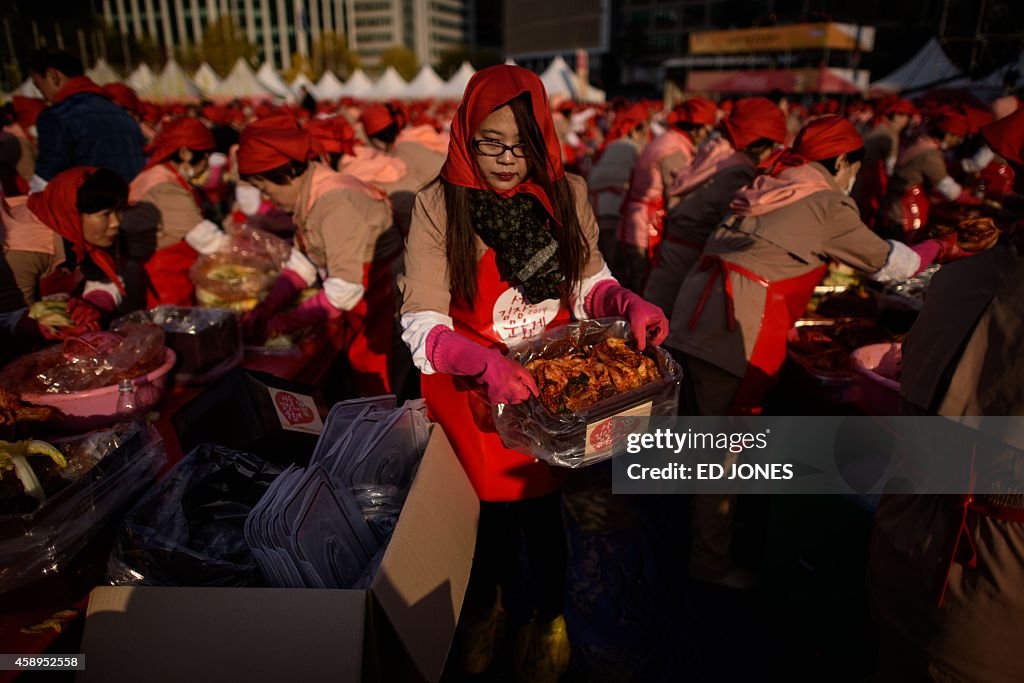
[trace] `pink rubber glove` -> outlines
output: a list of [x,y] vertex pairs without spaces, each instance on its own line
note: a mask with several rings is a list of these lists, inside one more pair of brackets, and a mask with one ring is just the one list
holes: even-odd
[[321,326],[327,321],[336,319],[342,314],[341,310],[333,306],[327,298],[325,293],[321,290],[317,295],[299,304],[295,309],[275,315],[266,326],[266,337],[271,338],[298,330]]
[[497,349],[487,348],[439,324],[431,330],[426,341],[427,357],[437,371],[454,375],[473,376],[485,386],[488,401],[493,404],[516,404],[528,400],[531,395],[538,396],[539,392],[532,376],[525,368],[501,354]]
[[644,351],[648,338],[654,346],[662,345],[669,333],[669,322],[661,308],[645,300],[633,292],[623,287],[613,280],[606,280],[595,285],[587,297],[585,306],[595,318],[618,316],[626,318],[636,339],[638,350]]
[[915,275],[917,275],[934,262],[944,251],[944,244],[938,239],[928,239],[911,246],[910,248],[920,257],[920,265]]
[[246,339],[261,341],[266,338],[266,327],[271,318],[291,302],[306,286],[305,280],[297,273],[286,268],[281,273],[268,294],[263,301],[245,315],[242,321],[244,335]]
[[82,296],[82,299],[90,304],[104,314],[112,313],[115,309],[117,304],[113,296],[109,292],[102,290],[94,290]]

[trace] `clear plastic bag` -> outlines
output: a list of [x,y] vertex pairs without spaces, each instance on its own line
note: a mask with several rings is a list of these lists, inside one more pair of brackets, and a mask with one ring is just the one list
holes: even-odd
[[240,326],[237,315],[225,309],[159,306],[148,311],[137,311],[114,321],[110,328],[115,332],[130,323],[150,323],[160,326],[165,332],[167,345],[174,351],[178,358],[175,374],[176,382],[182,384],[207,384],[219,378],[241,363],[244,356]]
[[230,235],[220,250],[211,256],[200,256],[190,270],[190,278],[196,288],[196,297],[201,305],[239,310],[247,310],[255,306],[271,287],[289,257],[291,247],[282,239],[253,228],[243,226]]
[[[30,514],[0,516],[0,593],[10,590],[61,571],[114,516],[150,483],[166,462],[167,458],[162,440],[155,429],[139,423],[127,423],[85,435],[53,442],[65,455],[69,465],[60,475],[63,481],[53,483],[60,487]],[[44,481],[45,490],[52,482]]]
[[[612,432],[611,417],[637,417],[672,416],[677,413],[682,368],[664,349],[648,346],[644,353],[655,361],[661,378],[638,388],[600,401],[579,412],[562,415],[553,414],[535,397],[516,405],[500,404],[493,407],[495,428],[506,446],[558,466],[573,468],[591,465],[623,453],[625,444],[621,434]],[[523,365],[536,358],[556,358],[612,337],[632,339],[628,324],[625,320],[608,318],[581,321],[548,330],[535,338],[510,347],[507,357]]]
[[123,379],[136,379],[160,367],[165,361],[165,339],[162,329],[152,324],[129,323],[124,325],[116,332],[91,332],[67,339],[62,343],[19,358],[8,365],[0,374],[0,386],[16,393],[68,393],[89,390],[117,384]]
[[138,501],[125,517],[108,564],[108,580],[115,585],[125,584],[195,586],[259,586],[265,583],[246,542],[244,528],[246,518],[280,472],[280,468],[251,454],[204,443],[192,451]]
[[890,284],[885,287],[879,297],[878,303],[880,310],[886,310],[919,312],[923,307],[925,298],[932,279],[941,268],[940,264],[932,264],[913,277],[905,281]]

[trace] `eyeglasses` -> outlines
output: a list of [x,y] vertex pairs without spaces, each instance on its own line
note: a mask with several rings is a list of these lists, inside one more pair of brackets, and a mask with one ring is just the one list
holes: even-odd
[[473,147],[476,152],[481,155],[491,157],[501,157],[506,151],[510,151],[515,158],[525,158],[527,155],[524,144],[520,144],[509,146],[496,141],[484,140],[473,140]]

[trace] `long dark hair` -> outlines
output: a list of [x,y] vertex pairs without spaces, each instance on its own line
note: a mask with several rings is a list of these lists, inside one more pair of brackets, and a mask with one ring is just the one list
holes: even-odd
[[[526,158],[529,177],[544,190],[549,199],[555,214],[549,228],[558,245],[560,266],[565,279],[562,285],[561,300],[568,307],[570,294],[580,284],[588,250],[576,210],[576,202],[568,178],[553,180],[546,142],[534,117],[528,94],[524,94],[509,101],[526,151]],[[450,288],[455,296],[470,304],[474,301],[477,290],[477,265],[475,235],[470,213],[469,188],[452,184],[439,177],[444,193],[447,217],[446,247]]]

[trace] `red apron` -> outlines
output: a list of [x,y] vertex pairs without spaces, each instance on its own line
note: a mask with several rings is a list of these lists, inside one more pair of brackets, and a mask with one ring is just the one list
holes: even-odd
[[690,329],[694,330],[718,278],[722,276],[725,296],[727,326],[730,331],[736,330],[736,322],[730,273],[745,277],[766,289],[765,301],[759,331],[748,360],[748,367],[728,413],[737,415],[760,414],[762,410],[761,403],[764,395],[785,361],[787,344],[785,336],[805,311],[815,288],[820,282],[826,270],[824,264],[800,276],[772,282],[745,268],[714,255],[704,257],[700,267],[711,272],[689,322]]
[[[421,375],[422,390],[431,418],[442,425],[480,499],[486,501],[514,501],[540,496],[556,490],[564,480],[565,472],[517,451],[505,448],[493,424],[491,409],[477,382],[471,378],[436,373]],[[535,336],[549,326],[568,323],[571,318],[563,306],[526,305],[519,294],[499,275],[494,251],[489,248],[478,264],[476,297],[471,306],[453,298],[449,310],[456,332],[484,346],[505,349],[504,342]]]
[[392,349],[395,318],[395,297],[392,268],[388,260],[380,259],[364,265],[363,284],[366,292],[358,304],[350,310],[342,312],[343,330],[336,350],[345,352],[357,386],[361,396],[372,396],[390,393],[389,364]]
[[900,198],[901,224],[904,236],[908,240],[919,230],[927,225],[930,207],[930,201],[924,187],[920,185],[911,185],[904,192]]
[[[198,258],[198,253],[183,240],[179,242],[157,250],[144,266],[151,286],[147,294],[147,306],[151,308],[158,305],[191,306],[194,302],[194,285],[189,276],[189,270]],[[190,183],[181,176],[170,162],[144,170],[132,183],[130,196],[131,202],[138,202],[152,188],[165,182],[175,182],[190,193],[194,198],[197,208],[201,206],[199,193]]]
[[198,258],[198,253],[183,240],[175,244],[156,251],[144,265],[150,284],[147,294],[147,306],[151,308],[160,305],[193,306],[194,285],[189,276],[189,270]]
[[876,229],[882,209],[883,201],[887,192],[889,179],[883,160],[879,160],[874,165],[863,168],[858,177],[859,186],[858,202],[862,220],[869,228]]

